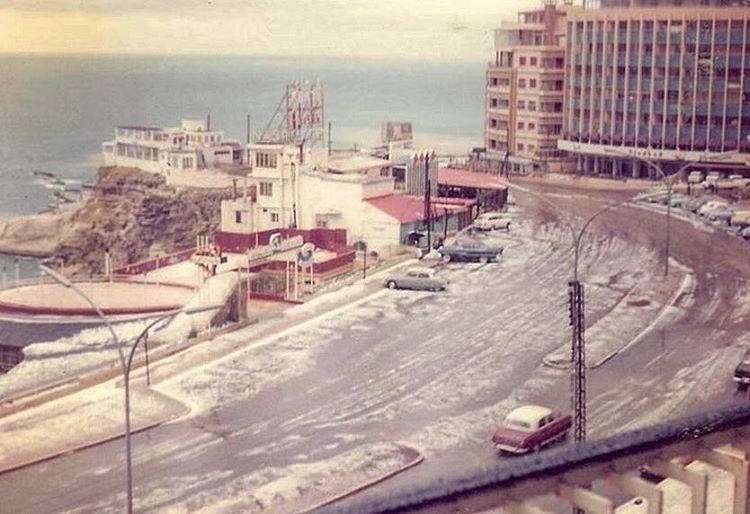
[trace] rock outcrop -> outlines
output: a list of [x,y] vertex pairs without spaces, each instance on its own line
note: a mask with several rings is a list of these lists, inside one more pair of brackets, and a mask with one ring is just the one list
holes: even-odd
[[222,199],[230,198],[232,192],[221,189],[174,189],[168,186],[162,176],[130,168],[107,167],[99,170],[95,184],[90,195],[78,209],[68,212],[30,216],[12,220],[0,227],[0,248],[9,253],[24,253],[40,256],[48,256],[56,262],[64,265],[67,273],[95,274],[103,272],[105,250],[109,249],[116,267],[148,258],[151,247],[167,253],[184,249],[194,243],[196,235],[210,233],[217,229],[220,222],[220,204]]

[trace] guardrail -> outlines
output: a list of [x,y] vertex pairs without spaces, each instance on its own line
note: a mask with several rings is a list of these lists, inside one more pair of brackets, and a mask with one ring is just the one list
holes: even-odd
[[[343,502],[318,511],[367,513],[384,512],[478,512],[502,507],[506,512],[540,514],[547,512],[530,501],[549,495],[557,496],[559,506],[567,504],[593,514],[635,512],[654,514],[667,512],[741,514],[750,512],[750,471],[746,452],[750,451],[750,404],[709,411],[693,416],[615,435],[607,438],[549,450],[519,458],[499,459],[496,465],[463,473],[444,474],[427,483],[382,495]],[[694,461],[704,462],[728,472],[733,478],[729,487],[713,496],[731,504],[730,511],[710,503],[707,492],[712,481],[706,475],[689,466]],[[646,465],[651,472],[681,483],[690,490],[690,495],[665,495],[667,480],[656,483],[644,479],[634,472]],[[627,496],[638,498],[627,506],[620,506],[600,488],[592,490],[592,485],[603,482]],[[675,506],[677,499],[686,503]],[[630,508],[640,503],[639,510]]]

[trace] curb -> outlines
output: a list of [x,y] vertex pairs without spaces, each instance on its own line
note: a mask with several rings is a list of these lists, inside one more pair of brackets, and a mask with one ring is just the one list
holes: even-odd
[[[112,436],[108,436],[94,441],[71,447],[48,454],[42,457],[39,457],[3,468],[0,468],[0,475],[6,474],[12,472],[44,462],[49,461],[61,456],[87,449],[107,443],[125,437],[125,433],[123,432]],[[138,433],[145,431],[175,420],[187,415],[191,412],[191,408],[183,404],[184,410],[165,419],[160,420],[131,430],[131,436]]]
[[[678,299],[690,289],[692,289],[694,274],[682,265],[679,265],[682,271],[686,273],[680,285],[650,323],[628,342],[619,348],[609,353],[592,364],[587,364],[586,369],[595,369],[601,366],[611,359],[635,344],[647,333],[651,331],[670,308],[674,307]],[[547,355],[542,360],[542,364],[547,367],[554,369],[567,370],[571,368],[570,361],[557,362],[550,360]]]
[[321,508],[353,495],[377,484],[420,464],[426,458],[417,449],[403,445],[398,445],[404,448],[413,451],[417,453],[417,457],[398,468],[392,471],[361,484],[343,492],[326,499],[312,506],[299,511],[294,511],[298,514],[305,514],[313,512]]

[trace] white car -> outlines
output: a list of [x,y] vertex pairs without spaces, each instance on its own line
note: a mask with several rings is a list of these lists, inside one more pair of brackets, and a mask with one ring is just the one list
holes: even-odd
[[729,180],[737,187],[746,187],[750,186],[750,178],[745,177],[739,174],[734,174],[729,176]]
[[726,210],[729,206],[728,202],[717,200],[713,200],[708,202],[707,202],[698,210],[698,214],[705,217],[709,215],[712,211],[719,210]]
[[398,273],[390,274],[383,280],[383,285],[389,289],[405,289],[435,291],[444,290],[447,286],[448,282],[435,276],[435,270],[430,268],[421,268],[417,267],[406,270],[404,273]]
[[688,182],[692,184],[697,184],[703,182],[704,178],[704,176],[703,172],[699,171],[694,171],[689,173],[688,178]]
[[474,226],[479,230],[493,230],[502,229],[509,230],[512,220],[507,216],[501,213],[495,212],[490,212],[479,215],[474,222]]

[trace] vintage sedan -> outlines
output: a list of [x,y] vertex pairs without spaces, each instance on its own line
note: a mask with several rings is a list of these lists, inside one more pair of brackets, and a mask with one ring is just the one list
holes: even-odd
[[403,273],[397,273],[389,275],[384,279],[383,285],[390,289],[404,289],[436,291],[444,290],[447,286],[448,282],[435,276],[435,270],[428,268],[412,268]]
[[504,248],[500,246],[489,245],[481,241],[471,239],[469,240],[457,240],[450,244],[442,246],[438,250],[444,262],[457,261],[462,261],[479,262],[484,263],[498,260],[502,255]]
[[747,349],[741,361],[735,369],[733,379],[740,386],[747,386],[750,382],[750,349]]
[[510,412],[506,417],[501,427],[496,430],[492,437],[492,441],[498,451],[514,454],[520,454],[539,451],[542,447],[556,441],[564,440],[567,436],[572,424],[571,416],[542,406],[532,405],[525,405]]

